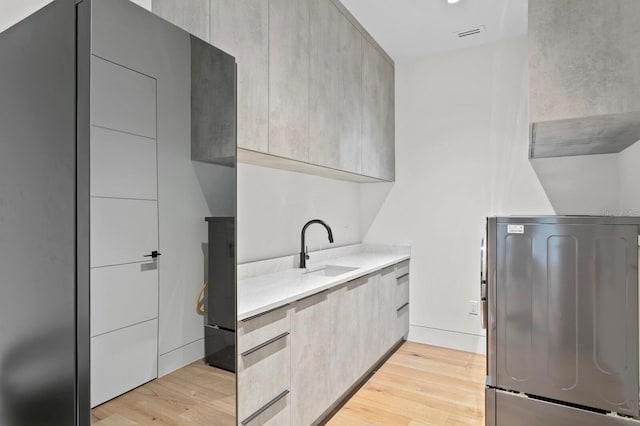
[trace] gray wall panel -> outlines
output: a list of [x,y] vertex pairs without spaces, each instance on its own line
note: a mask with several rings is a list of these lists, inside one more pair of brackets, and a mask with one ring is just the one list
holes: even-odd
[[16,426],[27,425],[72,425],[75,421],[75,383],[76,205],[75,3],[71,0],[58,0],[0,35],[0,197],[0,424]]

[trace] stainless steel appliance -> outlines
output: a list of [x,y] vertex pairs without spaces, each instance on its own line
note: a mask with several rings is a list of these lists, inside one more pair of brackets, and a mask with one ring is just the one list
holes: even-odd
[[575,216],[571,217],[500,217],[487,219],[486,247],[483,251],[481,280],[482,316],[487,328],[486,426],[541,425],[550,426],[599,425],[637,425],[639,416],[638,322],[638,241],[640,218]]
[[236,308],[236,278],[235,217],[208,217],[208,266],[207,307],[207,323],[205,327],[205,360],[209,365],[234,372],[236,371],[236,325],[237,321]]

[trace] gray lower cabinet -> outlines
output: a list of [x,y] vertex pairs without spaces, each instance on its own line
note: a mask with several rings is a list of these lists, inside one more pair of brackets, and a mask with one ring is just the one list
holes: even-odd
[[394,334],[396,319],[395,291],[396,283],[395,266],[391,266],[382,270],[379,274],[379,281],[377,285],[378,299],[378,335],[376,353],[378,359],[387,352],[395,343]]
[[409,268],[409,262],[407,261],[396,266],[396,276],[395,295],[394,299],[396,308],[395,317],[394,340],[406,339],[409,331],[409,302],[410,290],[409,285],[410,281]]
[[238,423],[244,425],[291,425],[290,418],[291,347],[290,324],[290,312],[288,306],[238,323],[238,347],[237,372],[238,394]]
[[293,367],[291,377],[291,425],[309,425],[316,421],[330,405],[329,388],[329,378],[331,354],[330,347],[331,336],[329,292],[323,292],[299,301],[295,303],[292,315],[292,329],[291,362]]
[[378,350],[379,328],[380,319],[379,314],[379,295],[378,288],[380,281],[380,274],[376,273],[363,278],[366,280],[365,285],[357,287],[358,299],[357,305],[358,313],[358,327],[359,331],[358,342],[358,349],[356,356],[358,359],[358,376],[363,375],[378,359]]
[[394,94],[395,90],[394,75],[394,66],[381,54],[377,48],[365,40],[363,47],[363,63],[362,82],[363,86],[362,137],[362,174],[391,181],[395,180],[395,113]]
[[408,336],[408,262],[403,262],[303,299],[264,314],[238,322],[238,422],[243,425],[314,425],[397,343]]
[[309,160],[308,128],[309,102],[309,19],[311,0],[270,0],[269,7],[269,153],[276,155],[305,162]]
[[329,294],[331,334],[330,341],[331,352],[329,393],[331,401],[335,401],[345,393],[349,388],[364,372],[364,364],[358,354],[365,347],[360,348],[360,326],[364,321],[360,317],[362,312],[359,308],[359,297],[367,284],[367,278],[363,277],[352,281],[334,290]]
[[237,138],[238,147],[264,152],[268,152],[269,129],[269,0],[210,0],[210,43],[234,56],[237,63],[237,119],[238,123]]

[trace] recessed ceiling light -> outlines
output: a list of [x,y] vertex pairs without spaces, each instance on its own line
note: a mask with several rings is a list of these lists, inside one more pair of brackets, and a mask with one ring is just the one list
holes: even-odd
[[454,4],[459,2],[459,0],[448,0],[446,1],[450,4]]

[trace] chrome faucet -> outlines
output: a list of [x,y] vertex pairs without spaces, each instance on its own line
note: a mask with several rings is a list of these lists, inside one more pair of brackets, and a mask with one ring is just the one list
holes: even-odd
[[306,262],[309,258],[307,252],[307,248],[305,244],[305,233],[307,228],[312,224],[317,223],[323,225],[326,229],[328,233],[328,239],[330,243],[334,242],[332,231],[330,227],[323,221],[319,219],[314,219],[307,222],[303,227],[301,233],[301,241],[300,264],[299,268],[306,268]]

